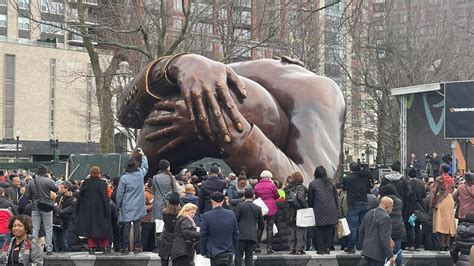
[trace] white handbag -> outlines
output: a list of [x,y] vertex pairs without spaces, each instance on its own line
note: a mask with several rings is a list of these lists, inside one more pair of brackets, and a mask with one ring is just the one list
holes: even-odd
[[262,214],[263,216],[267,214],[269,210],[267,206],[261,198],[258,198],[254,200],[253,203],[260,207],[262,211]]
[[313,208],[304,208],[306,209],[301,209],[297,210],[296,221],[296,225],[299,227],[310,227],[315,226],[315,220]]

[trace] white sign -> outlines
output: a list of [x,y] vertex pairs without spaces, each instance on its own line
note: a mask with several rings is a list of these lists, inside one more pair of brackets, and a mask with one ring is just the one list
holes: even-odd
[[[0,144],[0,151],[15,152],[17,151],[17,144]],[[18,146],[18,150],[19,152],[22,151],[22,144],[19,144]]]

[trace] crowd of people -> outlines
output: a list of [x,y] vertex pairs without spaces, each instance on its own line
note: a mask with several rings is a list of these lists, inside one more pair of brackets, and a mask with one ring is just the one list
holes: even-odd
[[[0,173],[0,241],[2,246],[1,261],[11,263],[42,262],[43,253],[87,250],[92,255],[97,252],[126,254],[153,251],[158,253],[163,265],[192,265],[196,253],[209,258],[212,265],[252,265],[253,253],[284,251],[294,255],[303,255],[310,249],[321,255],[330,254],[337,244],[348,254],[360,249],[370,265],[382,265],[388,260],[402,266],[402,250],[415,252],[421,249],[430,250],[450,251],[454,261],[461,265],[468,265],[474,237],[474,174],[466,173],[457,183],[450,175],[450,165],[441,163],[438,176],[422,178],[414,164],[409,165],[407,176],[402,175],[400,162],[392,163],[391,172],[377,179],[372,177],[367,167],[354,162],[349,165],[350,173],[335,183],[322,165],[314,170],[314,180],[305,185],[303,174],[297,171],[284,178],[273,176],[271,169],[262,171],[258,177],[248,176],[244,165],[239,173],[224,175],[218,165],[211,166],[209,170],[189,171],[185,169],[177,175],[172,175],[168,160],[158,162],[159,172],[146,181],[149,161],[139,148],[132,155],[125,167],[123,176],[110,179],[102,178],[99,166],[92,167],[88,176],[80,182],[55,180],[44,165],[39,166],[34,176],[28,175],[26,171],[8,174]],[[312,208],[314,215],[314,227],[300,227],[297,222],[297,210]],[[351,233],[343,235],[341,223],[345,218]],[[265,205],[257,204],[256,198]]]

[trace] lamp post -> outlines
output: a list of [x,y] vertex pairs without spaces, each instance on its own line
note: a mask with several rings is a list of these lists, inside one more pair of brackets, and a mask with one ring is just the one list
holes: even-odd
[[19,146],[20,132],[18,128],[16,131],[16,158],[15,162],[17,163],[19,159]]
[[50,146],[53,151],[53,161],[58,161],[59,159],[58,151],[59,143],[59,139],[57,135],[55,138],[51,137],[50,140]]

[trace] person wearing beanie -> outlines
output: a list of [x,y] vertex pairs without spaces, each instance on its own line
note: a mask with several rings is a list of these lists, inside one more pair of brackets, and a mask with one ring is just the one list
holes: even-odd
[[111,226],[111,209],[107,189],[107,184],[101,178],[100,169],[97,165],[91,168],[89,177],[83,180],[79,192],[76,209],[77,213],[74,229],[74,234],[86,237],[90,255],[95,254],[98,244],[104,249],[104,253],[110,253],[110,247],[108,238],[112,235]]
[[168,160],[162,159],[159,163],[159,171],[152,179],[152,183],[154,194],[153,215],[154,219],[163,219],[163,210],[168,204],[169,197],[172,192],[177,192],[177,187],[175,178],[170,171],[170,164]]
[[227,186],[227,184],[224,179],[219,178],[220,169],[217,165],[213,165],[210,169],[210,173],[207,180],[203,182],[198,194],[199,194],[199,213],[202,214],[212,209],[211,201],[210,197],[212,193],[217,192],[223,193]]
[[[256,198],[261,198],[267,206],[269,210],[267,214],[264,217],[266,225],[267,239],[267,253],[271,254],[276,252],[272,248],[273,231],[274,219],[277,211],[276,200],[280,198],[277,188],[271,179],[273,176],[271,172],[267,170],[265,170],[260,173],[261,180],[255,185],[254,190]],[[256,252],[261,252],[259,248],[263,230],[258,230],[258,240]]]
[[[48,169],[45,165],[41,164],[38,167],[37,174],[32,182],[29,182],[26,187],[24,196],[33,202],[32,206],[32,210],[33,236],[38,238],[40,228],[42,221],[45,230],[46,250],[46,255],[51,255],[53,250],[53,245],[52,241],[53,235],[53,208],[54,204],[51,197],[51,192],[58,192],[58,188],[52,179],[48,177]],[[48,208],[42,208],[45,204]],[[37,207],[39,203],[41,207]]]
[[171,253],[172,246],[175,235],[174,233],[177,216],[181,209],[180,204],[180,200],[179,193],[175,192],[170,193],[169,201],[167,207],[163,211],[163,218],[164,226],[163,231],[160,237],[159,244],[159,254],[162,266],[168,266]]
[[142,218],[146,215],[144,179],[148,170],[148,160],[142,150],[137,150],[138,154],[137,158],[141,158],[141,163],[137,163],[134,159],[130,158],[126,166],[125,173],[121,176],[116,194],[117,206],[119,209],[119,221],[122,225],[122,245],[121,254],[129,254],[129,244],[131,224],[133,223],[134,245],[134,253],[142,253],[140,231],[140,223]]

